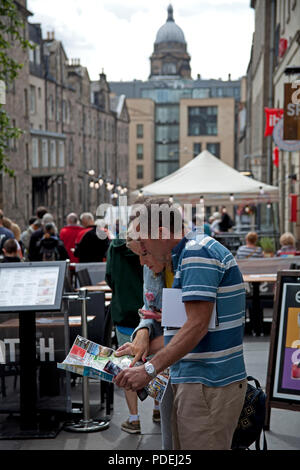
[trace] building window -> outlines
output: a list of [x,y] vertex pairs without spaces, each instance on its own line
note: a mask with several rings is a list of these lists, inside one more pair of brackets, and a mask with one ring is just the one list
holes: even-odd
[[142,179],[144,176],[144,169],[143,165],[137,165],[137,179]]
[[[28,50],[29,57],[29,61],[32,63],[34,63],[35,59],[34,61],[34,49],[30,48]],[[31,40],[30,43],[31,45],[35,45],[34,44]]]
[[15,175],[13,178],[13,206],[17,207],[18,206],[17,193],[17,179]]
[[33,114],[36,112],[36,90],[34,86],[32,85],[30,85],[30,113]]
[[178,160],[173,162],[155,162],[155,179],[157,180],[166,176],[172,173],[178,169],[179,168],[179,164]]
[[50,163],[52,168],[55,168],[57,166],[56,157],[56,142],[55,140],[51,140],[50,143]]
[[137,124],[136,129],[136,134],[137,138],[143,138],[144,134],[144,128],[143,124]]
[[65,155],[64,142],[59,141],[59,158],[58,165],[61,169],[62,168],[65,166]]
[[60,102],[58,97],[56,97],[56,121],[59,122],[60,120]]
[[220,143],[207,143],[206,145],[206,149],[211,153],[218,158],[220,158]]
[[62,100],[62,119],[65,124],[67,121],[67,105],[65,100]]
[[49,164],[48,157],[48,141],[45,139],[43,139],[42,142],[42,167],[44,168],[48,168]]
[[38,168],[39,166],[39,142],[37,138],[33,138],[35,139],[32,139],[32,168]]
[[[69,160],[69,164],[72,165],[74,164],[74,148],[73,139],[71,139],[69,143],[69,157],[68,155]],[[95,161],[96,163],[96,160]]]
[[25,170],[29,171],[29,146],[27,142],[25,145]]
[[28,91],[26,87],[24,90],[24,103],[25,112],[24,114],[26,118],[28,115]]
[[188,136],[209,135],[217,135],[217,106],[211,106],[209,107],[188,107]]
[[194,157],[198,156],[201,152],[202,148],[202,144],[200,143],[194,143],[193,146],[193,157]]
[[136,149],[136,157],[138,160],[142,160],[143,158],[143,148],[144,148],[143,144],[137,144]]
[[172,75],[176,74],[176,64],[174,63],[164,63],[162,69],[163,74]]
[[41,89],[42,88],[38,87],[38,98],[41,99]]

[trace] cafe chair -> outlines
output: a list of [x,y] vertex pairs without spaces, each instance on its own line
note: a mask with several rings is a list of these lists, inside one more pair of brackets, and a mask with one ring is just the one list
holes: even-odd
[[82,269],[77,272],[77,276],[79,283],[80,287],[88,286],[92,285],[92,282],[89,273],[87,269]]

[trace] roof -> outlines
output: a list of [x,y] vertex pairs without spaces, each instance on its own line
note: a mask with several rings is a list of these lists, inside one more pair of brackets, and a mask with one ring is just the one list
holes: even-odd
[[175,23],[173,15],[173,9],[172,5],[169,5],[168,10],[168,17],[166,23],[158,30],[155,42],[157,44],[168,42],[174,42],[186,44],[184,34],[181,28]]
[[[200,195],[204,197],[204,201],[206,205],[231,204],[236,204],[240,202],[270,202],[278,200],[278,188],[253,179],[243,175],[238,171],[226,164],[206,150],[203,150],[198,156],[176,171],[169,175],[151,184],[141,188],[144,196],[172,196],[184,202],[199,202]],[[229,200],[232,193],[234,196],[234,201]]]
[[119,96],[110,96],[110,107],[111,111],[115,112],[117,116],[117,118],[120,118],[123,108],[125,101],[125,95],[123,94]]

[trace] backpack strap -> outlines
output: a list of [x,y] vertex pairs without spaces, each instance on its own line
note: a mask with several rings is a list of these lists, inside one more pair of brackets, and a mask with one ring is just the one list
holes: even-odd
[[252,376],[247,376],[247,381],[254,381],[256,386],[256,388],[261,388],[261,386],[259,382],[259,381]]

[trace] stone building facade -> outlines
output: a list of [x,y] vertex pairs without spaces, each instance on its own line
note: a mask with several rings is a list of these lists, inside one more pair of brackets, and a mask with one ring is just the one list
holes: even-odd
[[30,14],[25,7],[24,1],[23,11],[27,37],[36,48],[25,52],[15,48],[14,53],[17,60],[24,63],[24,67],[16,79],[13,89],[8,91],[6,108],[12,119],[12,123],[26,132],[10,151],[10,166],[15,172],[15,178],[10,178],[6,175],[1,175],[0,202],[6,214],[20,224],[21,228],[25,227],[29,218],[39,205],[44,205],[52,212],[59,227],[64,225],[66,215],[72,211],[79,213],[86,211],[96,212],[97,206],[102,202],[111,202],[112,190],[107,189],[108,182],[124,188],[128,186],[128,134],[129,118],[124,97],[111,98],[109,87],[104,73],[100,74],[99,81],[93,83],[98,92],[94,93],[88,71],[77,59],[69,61],[62,43],[55,39],[53,32],[47,32],[47,38],[43,40],[41,25],[28,23],[27,18]]
[[[284,105],[284,83],[300,79],[300,2],[293,0],[274,0],[267,2],[260,0],[252,0],[251,5],[255,14],[255,29],[247,75],[245,111],[240,113],[239,117],[243,122],[243,128],[239,135],[239,157],[240,169],[249,170],[256,178],[279,187],[279,207],[274,207],[275,228],[281,233],[288,231],[293,232],[300,244],[300,203],[299,199],[300,185],[300,152],[287,152],[279,149],[279,166],[273,165],[273,152],[276,146],[272,136],[264,137],[266,123],[264,107],[283,109]],[[291,197],[294,193],[298,200],[297,221],[291,221]],[[298,73],[292,76],[286,73],[288,68],[298,66]],[[266,210],[265,218],[266,224],[270,223],[270,216]]]

